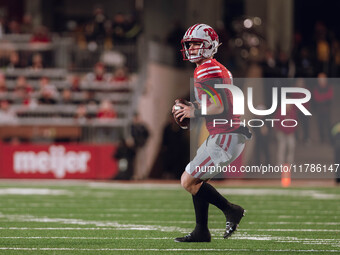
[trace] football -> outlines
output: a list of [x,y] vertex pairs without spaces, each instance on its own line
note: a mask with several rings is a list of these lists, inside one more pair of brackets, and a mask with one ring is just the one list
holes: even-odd
[[[184,118],[182,122],[181,123],[180,118],[176,118],[175,115],[175,113],[173,113],[173,116],[177,124],[183,129],[189,129],[190,125],[190,118]],[[190,102],[184,99],[176,99],[175,102],[174,108],[176,111],[182,108],[182,107],[177,104],[179,103],[184,104],[190,106]]]

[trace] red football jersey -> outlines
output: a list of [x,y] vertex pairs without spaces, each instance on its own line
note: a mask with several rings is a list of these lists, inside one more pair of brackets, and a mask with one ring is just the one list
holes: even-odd
[[[224,84],[232,84],[233,79],[231,74],[229,70],[215,59],[211,59],[206,61],[195,69],[194,74],[194,87],[196,100],[201,104],[202,95],[206,93],[203,89],[207,89],[213,92],[212,94],[215,96],[213,85],[205,85],[206,81],[222,80]],[[233,100],[232,93],[227,89],[216,89],[218,94],[225,93],[224,97],[225,96],[228,106],[228,111],[221,114],[212,116],[206,115],[205,116],[207,130],[209,131],[210,135],[225,133],[230,133],[239,128],[240,116],[238,115],[233,115]],[[214,127],[213,119],[224,119],[229,122],[226,124],[219,124]],[[207,94],[207,108],[211,103],[209,99],[211,97]],[[223,100],[223,104],[225,103]]]

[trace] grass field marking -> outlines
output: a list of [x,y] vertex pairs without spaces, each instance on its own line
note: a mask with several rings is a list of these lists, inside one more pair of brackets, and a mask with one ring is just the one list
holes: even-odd
[[340,216],[328,216],[322,215],[324,216],[310,215],[306,216],[306,215],[278,215],[278,218],[282,218],[286,219],[290,218],[299,219],[305,219],[307,217],[315,219],[322,219],[326,217],[328,218],[326,219],[340,219]]
[[80,227],[0,227],[0,230],[96,230],[107,230],[111,231],[113,230],[117,230],[116,228],[104,227],[89,228],[87,227],[82,228]]
[[[286,237],[282,237],[267,235],[250,235],[246,233],[240,234],[239,233],[232,238],[238,240],[242,240],[265,241],[273,241],[281,243],[297,243],[311,245],[316,245],[314,244],[323,245],[330,245],[333,247],[340,247],[340,242],[336,240],[332,239],[318,239],[308,238]],[[0,237],[0,239],[60,239],[83,240],[170,240],[174,239],[170,237],[78,237],[56,236],[51,237],[45,236],[33,236],[28,237],[16,236],[8,236],[6,237]],[[219,237],[214,237],[214,239],[223,239],[222,237],[218,238]]]
[[94,225],[98,227],[112,227],[116,230],[153,230],[165,232],[176,232],[174,231],[183,232],[187,232],[191,230],[189,229],[172,226],[147,225],[139,224],[122,224],[118,222],[114,221],[101,221],[89,220],[75,219],[55,218],[41,217],[37,217],[30,215],[0,215],[0,217],[4,218],[8,218],[8,219],[13,221],[18,220],[25,222],[33,222],[56,223],[68,224],[83,225]]
[[[332,239],[322,239],[306,238],[288,237],[265,235],[260,235],[238,234],[233,237],[233,239],[244,240],[268,241],[287,242],[301,242],[311,244],[316,244],[314,243],[323,244],[340,244],[340,241]],[[26,237],[20,236],[1,236],[0,239],[73,239],[106,240],[163,240],[171,240],[174,238],[168,237],[81,237],[59,236],[24,236]],[[219,239],[223,239],[222,237]]]
[[91,182],[87,183],[88,188],[89,187],[101,189],[125,189],[129,190],[133,189],[138,190],[142,189],[151,190],[177,190],[181,189],[181,186],[179,180],[178,183],[172,183],[174,184],[168,183],[111,183],[95,182]]
[[0,195],[69,195],[74,194],[69,191],[67,190],[61,190],[42,188],[0,188]]
[[[262,225],[289,225],[293,224],[306,225],[324,225],[335,226],[340,225],[340,222],[305,222],[301,221],[297,222],[285,222],[276,221],[272,222],[261,222]],[[254,225],[259,224],[258,220],[257,222],[246,222],[247,224]]]
[[[340,247],[340,241],[332,239],[325,239],[305,238],[301,238],[285,236],[260,235],[250,234],[241,231],[234,235],[233,239],[238,240],[268,241],[271,241],[283,243],[297,243],[311,245],[319,244],[324,245],[330,245],[333,247]],[[28,237],[16,236],[0,237],[0,239],[58,239],[91,240],[172,240],[172,237],[77,237],[57,236],[53,237],[43,236],[33,236]],[[219,238],[219,235],[214,237],[214,239],[222,239],[222,237]],[[72,230],[76,229],[77,230],[84,230],[81,228],[73,228]],[[22,230],[22,228],[9,228],[12,229],[18,229]],[[36,229],[38,228],[29,228],[29,230]],[[59,230],[65,229],[63,228],[56,228]],[[49,229],[51,228],[43,228],[43,230]],[[103,230],[101,229],[94,229],[97,230]],[[57,230],[54,227],[53,230]]]
[[340,195],[338,194],[333,194],[325,193],[321,191],[313,190],[306,190],[284,189],[263,189],[241,188],[221,188],[217,190],[219,190],[221,194],[226,195],[236,195],[259,196],[266,196],[264,195],[273,196],[294,196],[298,195],[304,197],[309,197],[314,199],[329,200],[335,200],[340,199]]
[[281,243],[296,243],[312,245],[318,244],[325,245],[330,245],[334,247],[339,247],[340,243],[340,241],[333,239],[326,239],[306,238],[302,238],[286,236],[282,236],[262,235],[256,235],[245,233],[237,233],[237,235],[234,235],[233,239],[244,240],[268,241],[273,241]]
[[241,229],[244,231],[257,231],[274,232],[286,232],[284,231],[291,232],[339,232],[339,230],[337,229],[332,230],[328,229]]
[[140,248],[141,249],[125,248],[100,248],[96,249],[84,248],[36,248],[14,247],[0,247],[0,250],[11,250],[34,251],[141,251],[139,252],[148,251],[157,251],[161,252],[170,251],[191,251],[189,252],[196,251],[201,251],[224,252],[228,252],[226,251],[235,252],[314,252],[319,253],[321,252],[336,253],[340,252],[340,250],[326,250],[304,249],[306,250],[298,249],[241,249],[203,249],[194,249],[190,248],[186,249],[182,248],[166,249],[156,249],[148,248],[144,249]]
[[17,236],[13,237],[7,236],[9,237],[2,237],[1,235],[0,239],[81,239],[88,240],[86,239],[93,240],[138,240],[160,240],[165,239],[165,240],[169,239],[173,239],[174,238],[166,237],[122,237],[75,237],[63,236],[57,237],[59,236],[54,237],[42,236],[19,237]]
[[[132,213],[139,212],[149,212],[147,213],[153,212],[158,213],[167,212],[165,213],[172,212],[174,213],[179,212],[187,212],[192,213],[193,209],[186,208],[180,209],[173,208],[171,209],[164,209],[156,208],[158,209],[152,208],[102,208],[99,210],[109,212],[134,212]],[[284,212],[291,212],[291,209],[257,209],[253,209],[247,208],[245,209],[249,212],[259,212],[267,214],[276,214]],[[334,214],[337,213],[336,208],[332,211],[328,210],[310,210],[306,209],[308,210],[300,210],[295,212],[295,214],[299,213],[300,212],[302,214],[297,216],[302,216],[308,214],[317,214],[317,213],[326,215],[330,214]],[[15,211],[19,209],[23,209],[25,207],[8,207],[6,208],[1,208],[2,211]],[[94,210],[98,210],[98,208],[89,208],[84,206],[81,211],[85,211],[90,212]],[[71,206],[65,206],[65,208],[74,208]],[[58,208],[63,208],[63,206],[62,206]]]
[[[227,195],[242,195],[257,196],[268,195],[272,196],[275,195],[280,196],[284,195],[289,196],[297,196],[295,195],[310,197],[316,199],[326,199],[324,200],[333,199],[340,199],[340,194],[331,194],[316,190],[279,189],[267,188],[263,189],[259,188],[217,188],[221,193]],[[176,190],[180,188],[180,184],[156,184],[144,183],[138,184],[134,183],[130,184],[118,183],[105,183],[87,182],[83,182],[84,186],[103,189],[121,189],[136,190],[140,189],[151,190]],[[75,192],[78,192],[78,190],[73,191],[67,190],[68,185],[61,185],[66,190],[49,189],[45,188],[0,188],[0,195],[16,194],[17,195],[71,195]],[[56,184],[60,185],[60,183],[56,182]],[[75,184],[71,182],[70,184]]]
[[[292,222],[274,221],[272,222],[261,222],[262,225],[290,225],[297,224],[297,223],[301,225],[324,225],[335,226],[340,225],[340,222],[305,222],[301,221],[297,222]],[[189,221],[177,220],[163,220],[165,221],[159,220],[134,220],[142,223],[165,223],[184,224],[193,224],[196,222],[193,220]],[[258,221],[254,222],[251,222],[247,221],[249,222],[245,222],[242,224],[246,224],[255,225],[260,223]],[[221,223],[221,221],[219,221],[209,220],[209,223]]]
[[[99,210],[103,211],[118,212],[193,212],[193,209],[184,209],[186,208],[180,209],[174,209],[176,208],[169,209],[165,209],[145,208],[102,208]],[[1,208],[1,210],[17,210],[25,207],[8,207],[6,208]],[[82,209],[84,210],[82,211],[87,211],[98,210],[98,208],[89,208],[84,206]],[[58,208],[73,208],[73,206],[61,206]],[[279,211],[278,209],[277,213]]]
[[[114,227],[107,227],[103,226],[105,227],[94,227],[90,228],[86,227],[83,228],[79,227],[0,227],[0,230],[130,230],[125,228],[123,229],[118,229]],[[339,232],[339,230],[317,229],[242,229],[242,228],[238,230],[239,234],[241,232],[251,231],[256,232],[262,231],[269,232],[303,232],[303,231],[310,232]],[[220,229],[213,229],[213,228],[209,230],[219,232],[222,230]],[[174,230],[175,231],[181,232],[185,233],[186,231],[190,231],[190,229],[187,229],[182,231]],[[141,230],[139,229],[133,229],[136,230]]]

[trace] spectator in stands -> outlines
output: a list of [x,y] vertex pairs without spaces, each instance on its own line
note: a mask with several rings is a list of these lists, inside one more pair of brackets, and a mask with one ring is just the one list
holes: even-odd
[[39,26],[35,28],[34,31],[33,35],[30,41],[32,43],[50,43],[51,41],[51,39],[49,35],[49,31],[48,31],[47,27],[43,26]]
[[81,91],[80,84],[80,77],[77,75],[73,75],[75,76],[70,77],[71,89],[72,91],[77,92]]
[[[292,127],[287,127],[281,125],[281,121],[285,119],[292,119],[297,120],[297,110],[294,105],[288,104],[286,107],[286,114],[284,117],[281,113],[281,106],[278,110],[275,115],[275,119],[281,120],[275,123],[275,126],[278,144],[277,159],[277,164],[290,164],[294,163],[295,149],[296,144],[295,133],[298,126]],[[288,123],[292,126],[294,123]],[[286,126],[289,125],[286,122]]]
[[[267,49],[265,53],[264,59],[261,64],[262,68],[263,76],[265,78],[270,78],[277,77],[278,73],[277,68],[277,63],[274,52],[271,50]],[[276,85],[274,85],[272,80],[270,79],[264,79],[264,83],[265,87],[264,91],[265,105],[267,109],[271,107],[272,101],[272,87]]]
[[330,45],[327,38],[328,30],[324,23],[320,21],[317,21],[315,25],[315,30],[316,46],[316,50],[317,68],[319,72],[323,72],[327,74],[329,71],[330,49]]
[[99,107],[98,113],[97,114],[97,118],[105,120],[106,119],[112,119],[117,117],[117,114],[114,109],[112,104],[108,99],[107,101],[106,99],[102,101]]
[[131,136],[133,137],[134,141],[134,143],[137,148],[142,147],[146,144],[147,141],[149,136],[149,132],[146,126],[142,121],[138,113],[135,113],[131,127]]
[[19,121],[18,120],[16,113],[12,110],[11,111],[9,103],[7,100],[3,100],[1,101],[0,102],[0,124],[15,124]]
[[[101,123],[110,123],[113,119],[117,117],[117,114],[114,109],[111,102],[108,100],[104,99],[101,103],[99,107],[99,109],[97,113],[97,120]],[[117,130],[112,127],[107,127],[103,126],[105,127],[98,127],[96,135],[99,142],[107,142],[116,141],[118,138],[118,134]]]
[[21,33],[20,24],[19,22],[15,20],[11,20],[8,25],[8,33],[13,34],[19,34]]
[[165,127],[163,133],[162,145],[160,155],[161,163],[164,171],[163,176],[168,179],[171,178],[180,179],[182,172],[180,169],[184,169],[185,168],[189,158],[190,146],[188,136],[177,124],[171,114],[169,114],[169,122]]
[[32,87],[28,84],[26,78],[23,76],[19,76],[16,81],[16,84],[14,92],[14,103],[17,104],[30,105],[33,101],[31,98],[31,94],[33,91]]
[[9,59],[9,64],[7,66],[8,69],[12,70],[16,68],[21,68],[20,59],[19,60],[19,55],[16,51],[12,51],[10,54]]
[[[298,126],[302,129],[298,129],[297,131],[302,131],[300,136],[300,132],[297,133],[297,138],[303,140],[301,141],[305,144],[309,142],[309,116],[304,115],[301,111],[298,111],[298,120],[300,125]],[[308,89],[304,78],[297,78],[294,85],[295,87]],[[291,96],[294,98],[303,98],[304,96],[303,94],[299,93],[295,93]],[[306,109],[310,111],[311,106],[309,100],[308,102],[303,104]],[[301,136],[303,137],[298,137]]]
[[138,113],[136,113],[133,118],[133,122],[130,128],[131,132],[131,136],[133,137],[136,151],[136,160],[134,168],[135,172],[134,173],[134,178],[137,179],[142,179],[146,178],[146,163],[145,165],[146,151],[142,149],[144,148],[146,144],[150,134],[148,129],[141,119]]
[[5,34],[7,33],[6,21],[5,18],[0,16],[0,38]]
[[97,62],[94,68],[94,72],[88,73],[85,78],[87,82],[106,82],[110,81],[111,75],[107,73],[106,72],[104,64],[100,62]]
[[59,104],[66,105],[74,104],[72,92],[70,89],[64,89],[62,92],[61,98],[59,102]]
[[20,138],[16,136],[12,136],[14,137],[10,137],[8,143],[12,146],[16,146],[21,144],[22,143]]
[[331,54],[333,62],[332,60],[331,72],[332,76],[333,77],[339,77],[340,75],[340,41],[336,39],[335,38],[332,42],[332,54]]
[[126,37],[127,24],[125,18],[125,17],[122,13],[118,13],[114,16],[112,28],[113,34],[113,42],[114,44],[119,43],[121,43],[125,41]]
[[33,88],[32,87],[27,81],[26,77],[22,75],[20,77],[19,75],[17,79],[16,80],[16,85],[15,89],[22,89],[27,93],[29,94],[33,92]]
[[7,90],[6,79],[4,74],[0,73],[0,95],[4,95],[7,94]]
[[105,17],[103,8],[99,7],[96,7],[94,10],[94,17],[92,22],[93,24],[93,39],[98,43],[102,45],[103,44],[106,33],[105,24],[107,20],[106,15]]
[[43,58],[41,54],[39,53],[37,53],[32,56],[32,64],[31,68],[34,70],[40,70],[44,68],[43,63]]
[[294,68],[293,63],[289,58],[286,52],[282,51],[280,51],[278,57],[277,64],[276,64],[278,72],[278,76],[277,77],[283,78],[294,77],[295,73],[294,72]]
[[15,90],[13,94],[13,103],[17,105],[29,105],[30,101],[30,97],[29,94],[27,94],[23,88],[19,87],[17,88],[15,88]]
[[[135,42],[142,30],[142,26],[141,26],[140,22],[138,22],[136,15],[131,14],[126,16],[126,32],[125,34],[126,40],[133,42]],[[183,34],[185,32],[184,30]]]
[[129,80],[128,71],[127,73],[127,68],[125,67],[120,67],[116,69],[113,76],[111,80],[113,82],[128,82]]
[[87,91],[83,91],[83,101],[82,103],[89,105],[96,105],[97,103],[95,97],[95,92],[91,90],[85,90]]
[[264,78],[268,78],[277,77],[276,65],[277,63],[274,52],[273,51],[268,49],[269,50],[266,50],[263,62],[260,64],[262,64],[263,76]]
[[82,47],[84,42],[86,46],[86,43],[94,42],[95,41],[94,34],[94,24],[91,22],[89,22],[84,25],[84,30],[83,34],[79,34],[78,41],[79,39],[78,45]]
[[38,102],[41,104],[55,104],[57,103],[58,93],[55,87],[49,83],[49,79],[46,77],[42,77],[40,80],[40,86]]
[[131,179],[134,170],[133,170],[135,155],[135,149],[133,145],[133,139],[131,138],[124,138],[122,136],[115,152],[112,156],[118,161],[118,167],[119,171],[117,175],[116,175],[114,179],[119,180],[127,180]]
[[57,99],[53,96],[53,91],[46,88],[47,89],[42,90],[42,91],[38,99],[39,104],[55,104],[57,103]]
[[330,52],[330,46],[327,40],[323,39],[321,39],[317,41],[317,52],[318,70],[320,71],[324,71],[322,72],[328,73],[329,69]]
[[78,106],[77,107],[75,114],[75,119],[78,124],[86,124],[88,120],[87,114],[88,115],[86,106],[82,104]]
[[28,13],[27,13],[23,16],[23,20],[21,26],[21,32],[27,34],[32,34],[34,30],[33,27],[32,19],[32,15]]
[[327,75],[324,73],[318,73],[318,82],[316,86],[313,91],[313,96],[316,106],[317,113],[318,119],[319,132],[321,143],[324,143],[327,139],[332,140],[330,139],[331,119],[331,104],[333,97],[333,90],[332,86],[328,83],[327,79]]
[[[265,164],[269,164],[271,163],[270,150],[269,145],[270,147],[270,129],[271,129],[266,121],[263,122],[265,123],[262,127],[254,128],[253,130],[255,138],[255,158],[254,162],[256,165]],[[256,107],[256,109],[261,110],[267,109],[266,108],[263,104],[261,104]],[[259,116],[260,119],[264,120],[266,116]]]
[[311,58],[309,50],[305,47],[303,47],[299,53],[299,54],[296,60],[296,77],[314,77],[315,73],[315,67]]

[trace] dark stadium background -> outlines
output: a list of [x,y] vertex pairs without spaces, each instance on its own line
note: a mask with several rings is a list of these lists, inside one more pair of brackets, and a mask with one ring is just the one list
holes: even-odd
[[[338,162],[338,129],[334,127],[339,120],[338,85],[340,53],[337,13],[339,2],[330,0],[322,1],[267,1],[236,0],[222,1],[167,1],[147,0],[113,1],[43,1],[5,0],[0,2],[0,58],[1,74],[4,79],[0,96],[6,117],[0,123],[2,178],[55,178],[53,167],[34,165],[33,159],[22,155],[14,159],[15,152],[49,152],[51,144],[57,144],[65,156],[91,150],[91,158],[88,162],[86,174],[82,174],[80,168],[68,173],[63,178],[106,179],[178,179],[189,159],[189,133],[178,129],[173,123],[169,110],[176,98],[189,97],[189,79],[192,75],[193,67],[190,63],[184,63],[179,52],[181,46],[179,42],[187,27],[198,22],[209,24],[216,29],[222,43],[216,58],[231,70],[235,78],[288,78],[307,77],[313,79],[321,72],[325,73],[333,87],[333,94],[327,114],[331,122],[322,138],[319,134],[319,106],[314,97],[315,84],[309,87],[313,95],[310,106],[313,115],[309,120],[309,133],[305,135],[302,123],[296,133],[296,141],[294,163],[322,164],[327,165]],[[250,142],[241,163],[247,165],[269,162],[275,165],[277,144],[276,130],[271,129],[266,142],[270,152],[258,159],[256,139]],[[265,104],[271,88],[262,84],[255,90],[256,104]],[[274,68],[266,66],[267,57],[271,54],[276,63]],[[17,85],[19,76],[25,76],[27,84],[22,89]],[[39,55],[42,60],[42,68],[32,60]],[[96,69],[104,70],[105,74],[97,76],[92,72]],[[14,66],[9,59],[16,56],[20,59]],[[334,179],[334,173],[327,173],[323,178]],[[297,177],[311,179],[313,175],[303,175]],[[205,137],[204,127],[198,137]],[[320,57],[323,48],[326,53]],[[249,21],[250,27],[244,25]]]

